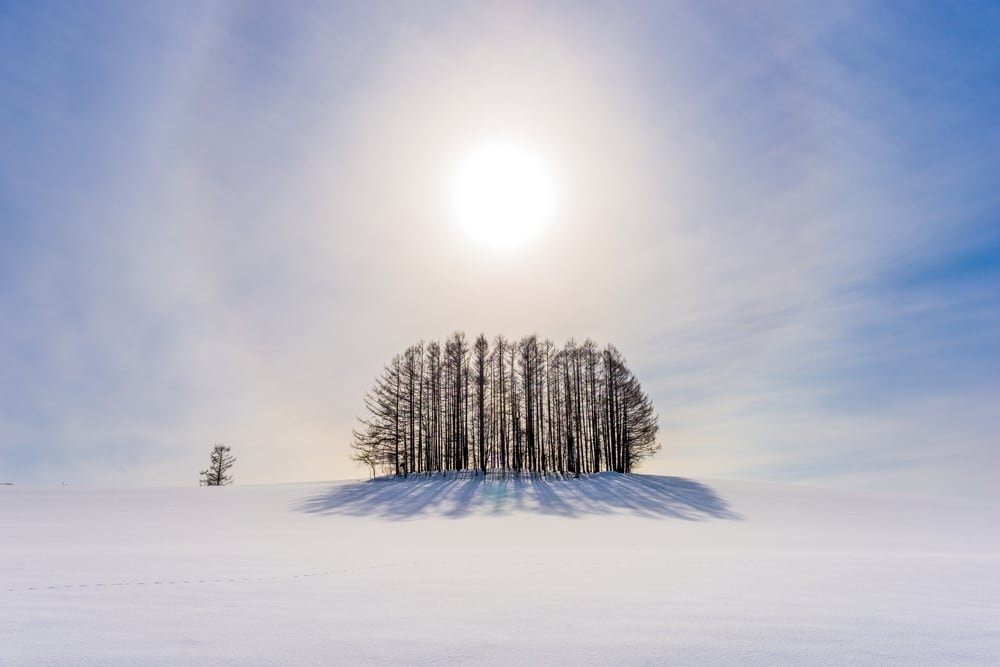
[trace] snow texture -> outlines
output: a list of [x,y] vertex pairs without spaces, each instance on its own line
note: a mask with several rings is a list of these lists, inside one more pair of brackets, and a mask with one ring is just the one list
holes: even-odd
[[269,486],[159,489],[0,488],[0,663],[7,665],[285,665],[384,664],[451,665],[579,664],[831,665],[1000,664],[1000,508],[996,503],[844,492],[786,485],[608,474],[576,479],[483,479],[475,476]]

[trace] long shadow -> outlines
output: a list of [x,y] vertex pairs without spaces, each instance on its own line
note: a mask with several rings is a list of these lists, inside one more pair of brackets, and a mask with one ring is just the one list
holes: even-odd
[[431,474],[414,475],[407,478],[386,478],[335,486],[325,493],[305,499],[293,508],[297,511],[321,515],[371,516],[393,520],[403,520],[421,517],[460,518],[472,514],[499,515],[522,512],[575,518],[588,515],[622,514],[652,518],[669,518],[696,521],[712,519],[739,520],[743,517],[731,510],[727,502],[709,486],[686,478],[632,474],[602,473],[578,477],[523,475],[484,476],[470,472],[452,472],[445,475]]

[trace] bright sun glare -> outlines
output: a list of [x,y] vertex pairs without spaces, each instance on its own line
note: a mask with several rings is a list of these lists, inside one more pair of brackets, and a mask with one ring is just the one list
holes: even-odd
[[555,210],[556,197],[548,166],[542,158],[527,148],[507,143],[498,143],[485,146],[468,155],[459,167],[453,183],[452,200],[455,214],[460,225],[474,240],[492,249],[507,250],[522,246],[539,233],[551,220]]

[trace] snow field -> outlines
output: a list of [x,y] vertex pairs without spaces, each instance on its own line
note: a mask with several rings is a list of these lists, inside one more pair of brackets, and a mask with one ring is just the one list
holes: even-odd
[[88,665],[603,664],[1000,664],[1000,540],[995,503],[865,494],[785,485],[606,474],[578,480],[486,480],[472,477],[217,488],[142,489],[0,488],[0,665]]

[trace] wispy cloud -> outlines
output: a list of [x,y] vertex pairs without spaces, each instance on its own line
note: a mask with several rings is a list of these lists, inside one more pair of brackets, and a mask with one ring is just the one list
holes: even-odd
[[[997,434],[1000,250],[995,224],[999,94],[983,84],[1000,55],[985,35],[1000,18],[959,8],[916,8],[889,16],[880,5],[847,3],[834,8],[686,4],[637,6],[499,5],[464,8],[346,4],[279,13],[243,4],[51,12],[39,7],[8,10],[0,46],[4,156],[0,158],[0,301],[11,323],[0,330],[0,476],[29,481],[107,481],[123,473],[142,483],[191,481],[216,440],[232,444],[244,482],[354,475],[345,444],[363,392],[386,359],[412,341],[443,336],[453,329],[609,340],[624,351],[661,412],[665,454],[647,470],[907,488],[931,479],[946,492],[967,492],[999,465],[989,445]],[[555,166],[563,203],[560,218],[536,246],[513,258],[482,254],[466,244],[448,217],[446,183],[463,152],[500,135],[536,145]]]

